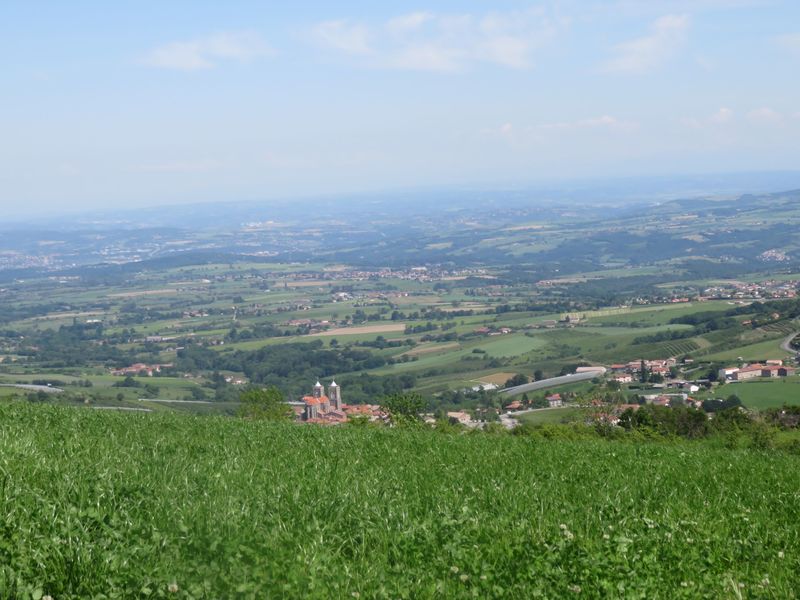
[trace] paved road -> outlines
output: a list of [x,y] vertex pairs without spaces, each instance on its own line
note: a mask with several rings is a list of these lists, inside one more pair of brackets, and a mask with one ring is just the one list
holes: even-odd
[[781,344],[781,349],[799,356],[800,352],[799,352],[791,347],[791,343],[794,338],[800,335],[800,332],[789,335]]
[[555,377],[505,389],[500,391],[500,394],[512,396],[524,393],[571,383],[590,380],[603,374],[599,372],[592,372],[572,374],[564,376]]

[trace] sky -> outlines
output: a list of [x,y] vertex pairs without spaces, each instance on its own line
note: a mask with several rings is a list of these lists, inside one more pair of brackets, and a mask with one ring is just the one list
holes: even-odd
[[450,185],[514,185],[564,179],[800,169],[800,2],[793,0],[575,0],[530,1],[422,0],[418,2],[145,0],[121,2],[3,0],[0,9],[0,205],[7,216],[196,202],[252,200]]

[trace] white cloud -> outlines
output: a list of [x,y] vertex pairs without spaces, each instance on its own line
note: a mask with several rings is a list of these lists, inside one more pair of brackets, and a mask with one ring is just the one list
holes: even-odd
[[734,116],[734,111],[731,109],[726,107],[722,107],[711,116],[709,120],[713,123],[721,124],[726,123],[732,120]]
[[418,43],[401,48],[394,54],[386,59],[385,65],[402,70],[441,71],[455,71],[461,68],[462,55],[458,51],[451,48],[442,47],[433,43]]
[[788,50],[795,55],[800,56],[800,33],[791,33],[779,36],[776,39],[779,45]]
[[702,118],[686,118],[680,119],[681,123],[686,126],[697,129],[723,125],[732,122],[735,117],[735,112],[730,108],[723,106],[709,116]]
[[356,55],[371,54],[369,39],[370,35],[368,29],[364,25],[344,20],[335,20],[317,24],[312,30],[312,34],[316,41],[322,45],[349,54]]
[[515,134],[516,130],[512,123],[507,122],[497,127],[492,127],[483,129],[479,132],[482,134],[491,136],[510,137]]
[[429,12],[424,12],[420,11],[392,18],[387,22],[386,27],[389,31],[397,35],[412,31],[417,31],[426,23],[435,18],[435,15]]
[[405,70],[460,71],[480,62],[515,69],[524,69],[532,67],[534,51],[549,42],[566,23],[548,16],[542,9],[504,13],[443,15],[429,12],[417,12],[397,16],[380,23],[367,24],[348,20],[330,21],[316,25],[312,31],[314,39],[322,46],[355,56],[360,55],[366,66]]
[[257,34],[250,32],[224,32],[209,36],[198,38],[192,40],[171,42],[153,49],[143,58],[142,63],[149,66],[160,68],[189,71],[213,68],[223,61],[245,62],[274,53],[269,47]]
[[747,118],[752,121],[763,123],[777,123],[783,120],[783,115],[771,108],[767,107],[761,107],[763,108],[754,109],[747,113]]
[[616,55],[602,66],[604,71],[617,73],[644,73],[652,70],[665,62],[675,55],[685,43],[690,22],[688,15],[667,15],[661,17],[654,22],[648,35],[619,44],[615,48]]

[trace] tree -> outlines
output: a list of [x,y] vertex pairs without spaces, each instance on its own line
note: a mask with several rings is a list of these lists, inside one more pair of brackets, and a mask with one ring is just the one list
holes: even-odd
[[132,376],[128,375],[124,379],[123,381],[114,383],[112,387],[141,387],[141,383],[135,380]]
[[504,385],[505,388],[515,387],[521,385],[529,383],[529,379],[526,375],[522,374],[517,374],[507,380]]
[[422,397],[418,394],[414,393],[400,393],[390,395],[384,398],[381,403],[381,408],[389,414],[394,424],[408,424],[421,421],[420,413],[424,411],[426,404]]
[[273,386],[266,388],[254,388],[248,389],[240,393],[239,399],[241,404],[239,411],[240,416],[245,418],[254,419],[278,421],[286,421],[291,420],[293,414],[291,409],[284,401],[283,395],[278,388]]
[[534,380],[537,381],[544,379],[544,377],[543,373],[541,369],[538,369],[534,371]]

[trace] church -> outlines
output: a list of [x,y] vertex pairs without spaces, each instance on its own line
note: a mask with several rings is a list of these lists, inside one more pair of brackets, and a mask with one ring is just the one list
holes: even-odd
[[341,416],[342,420],[346,420],[346,416],[343,410],[343,406],[341,398],[341,389],[333,380],[329,386],[326,394],[322,384],[319,381],[313,386],[312,395],[303,396],[302,400],[305,406],[303,418],[307,421],[325,417],[334,418]]

